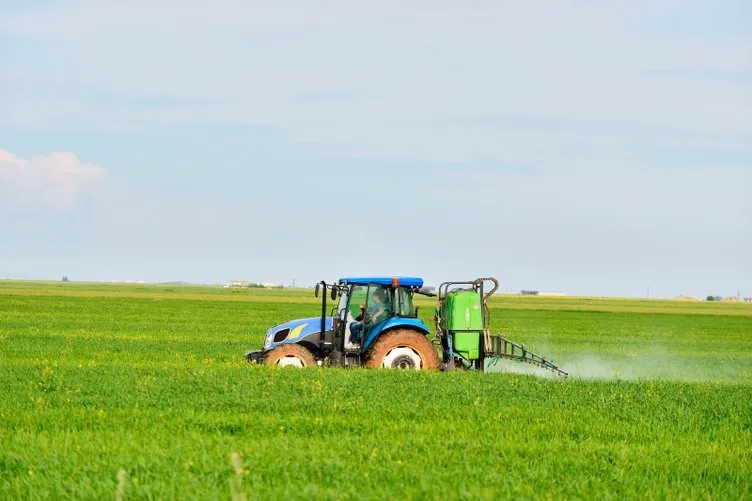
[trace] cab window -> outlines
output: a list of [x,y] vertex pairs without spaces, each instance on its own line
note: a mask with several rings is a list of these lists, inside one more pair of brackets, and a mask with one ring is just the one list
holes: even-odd
[[392,291],[389,287],[373,285],[369,288],[368,295],[368,301],[367,305],[368,323],[377,324],[386,319],[391,317],[393,310]]
[[367,295],[368,291],[368,287],[363,285],[356,285],[355,287],[354,285],[350,294],[350,301],[349,308],[350,312],[353,317],[357,317],[361,314],[360,306],[366,304]]
[[408,290],[404,288],[399,288],[395,293],[396,299],[395,310],[397,315],[406,317],[414,315],[414,311],[412,297],[412,293]]

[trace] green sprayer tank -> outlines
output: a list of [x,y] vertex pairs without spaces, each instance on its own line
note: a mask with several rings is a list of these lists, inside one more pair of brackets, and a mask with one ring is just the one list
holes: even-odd
[[453,350],[468,360],[477,360],[480,355],[480,340],[484,328],[483,321],[482,297],[477,291],[462,289],[450,291],[447,295],[446,300],[442,306],[441,317],[444,323],[443,329],[452,333],[453,337]]

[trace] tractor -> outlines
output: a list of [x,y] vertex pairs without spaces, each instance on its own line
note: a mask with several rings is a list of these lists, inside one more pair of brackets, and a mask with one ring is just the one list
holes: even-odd
[[[502,334],[491,334],[488,300],[499,287],[495,278],[481,278],[466,282],[443,282],[437,290],[425,286],[421,277],[348,277],[339,279],[337,283],[318,282],[313,295],[321,298],[321,316],[294,320],[273,326],[266,333],[263,350],[246,352],[246,360],[267,365],[302,367],[321,365],[422,370],[486,370],[488,361],[504,359],[533,364],[567,378],[567,373],[545,358],[530,352],[525,346],[512,341]],[[414,307],[413,298],[415,294],[438,298],[434,312],[435,334],[418,317],[418,308]],[[327,299],[338,302],[329,313]]]

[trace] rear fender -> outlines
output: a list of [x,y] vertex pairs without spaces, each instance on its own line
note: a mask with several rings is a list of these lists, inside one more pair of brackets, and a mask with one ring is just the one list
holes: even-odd
[[413,318],[406,318],[394,317],[374,327],[368,335],[363,345],[363,349],[365,350],[369,349],[380,335],[381,333],[398,328],[405,328],[417,331],[425,334],[429,334],[429,330],[425,324],[421,320]]

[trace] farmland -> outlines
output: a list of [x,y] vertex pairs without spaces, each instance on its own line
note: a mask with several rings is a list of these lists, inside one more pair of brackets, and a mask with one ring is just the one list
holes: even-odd
[[[518,364],[502,365],[500,373],[417,373],[337,369],[285,370],[245,365],[243,352],[260,347],[266,327],[287,319],[317,314],[318,304],[311,291],[239,290],[202,287],[0,282],[0,498],[110,498],[121,492],[124,498],[228,499],[232,498],[423,499],[582,498],[609,499],[752,499],[752,305],[574,298],[499,297],[492,301],[493,328],[554,359],[574,376],[568,380],[520,374]],[[420,300],[420,314],[430,326],[432,301]]]

